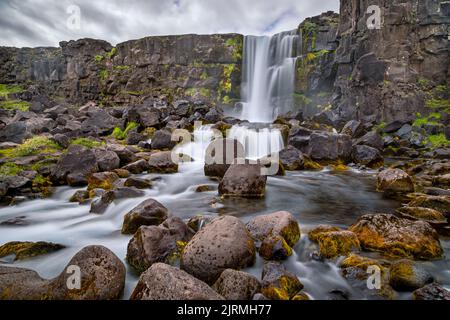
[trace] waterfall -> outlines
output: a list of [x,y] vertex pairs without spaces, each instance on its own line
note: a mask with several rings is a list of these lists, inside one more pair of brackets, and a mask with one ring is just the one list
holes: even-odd
[[266,123],[270,123],[274,121],[279,114],[291,110],[293,103],[296,58],[294,56],[298,36],[295,31],[279,33],[271,37],[265,36],[246,36],[244,40],[244,51],[241,92],[242,102],[242,108],[241,119],[251,122]]
[[204,163],[205,159],[205,153],[207,148],[213,139],[214,137],[214,133],[212,129],[212,125],[202,125],[195,129],[193,135],[193,141],[187,143],[176,148],[176,152],[190,156],[194,161],[200,163]]

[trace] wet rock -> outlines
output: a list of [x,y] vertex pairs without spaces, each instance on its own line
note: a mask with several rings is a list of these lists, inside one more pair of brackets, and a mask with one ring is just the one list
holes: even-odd
[[141,159],[137,161],[129,164],[122,168],[134,174],[140,174],[150,169],[149,162],[143,159]]
[[165,223],[158,226],[143,226],[138,229],[128,244],[126,260],[138,272],[143,272],[155,263],[160,262],[169,263],[178,256],[183,244],[191,239],[192,234],[184,222],[179,218],[169,218]]
[[414,184],[412,179],[407,173],[402,170],[398,169],[388,169],[381,172],[377,175],[377,190],[384,193],[389,196],[393,196],[398,194],[402,194],[414,192]]
[[288,258],[288,257],[292,255],[292,250],[290,246],[286,242],[282,236],[276,235],[270,235],[264,239],[260,246],[259,251],[260,256],[267,260],[284,260]]
[[205,283],[195,278],[184,271],[166,264],[160,263],[155,263],[147,271],[142,274],[137,285],[130,298],[132,300],[221,300],[224,299]]
[[353,162],[372,168],[377,168],[383,165],[384,161],[380,151],[374,148],[364,145],[357,145],[352,147],[352,158]]
[[137,178],[133,177],[129,177],[124,183],[124,186],[129,187],[134,187],[140,189],[147,189],[152,187],[152,184],[150,180],[146,179]]
[[270,236],[281,236],[289,246],[293,247],[297,243],[300,238],[300,229],[298,223],[295,218],[291,213],[285,211],[281,211],[270,214],[258,216],[248,222],[246,226],[255,242],[257,246],[266,238]]
[[131,147],[133,146],[127,146],[116,144],[108,144],[107,146],[107,150],[111,151],[116,153],[120,160],[120,166],[124,166],[130,163],[134,162],[138,160],[136,156],[134,151],[136,151]]
[[157,201],[153,199],[147,199],[129,212],[125,215],[122,230],[122,234],[131,234],[135,233],[140,226],[158,225],[168,218],[168,210],[162,204]]
[[222,296],[227,300],[252,300],[253,296],[259,292],[261,288],[261,285],[257,278],[247,273],[230,269],[226,269],[220,276],[213,286],[214,291],[215,290]]
[[0,222],[0,227],[1,225],[6,226],[25,226],[29,224],[26,216],[18,216],[20,217],[16,217]]
[[119,177],[116,173],[112,172],[102,172],[100,173],[95,173],[90,176],[88,180],[88,191],[92,190],[97,188],[105,190],[109,190],[113,189],[114,185],[114,184],[118,179],[119,181]]
[[395,289],[399,291],[412,291],[420,288],[432,282],[433,282],[433,277],[425,270],[421,267],[410,260],[405,259],[396,262],[391,265],[390,270],[390,285]]
[[167,149],[171,150],[176,144],[176,141],[172,141],[172,134],[169,130],[165,129],[160,130],[156,131],[152,139],[151,144],[152,149],[160,150]]
[[450,300],[450,292],[438,284],[436,283],[432,283],[414,291],[413,296],[414,300]]
[[195,232],[197,232],[209,223],[214,219],[212,216],[197,215],[188,220],[187,226],[190,228]]
[[215,164],[205,164],[204,167],[204,172],[205,176],[210,177],[212,177],[222,179],[229,168],[230,166],[230,164],[217,164],[213,163]]
[[84,202],[88,199],[89,199],[89,192],[84,190],[78,190],[73,194],[69,200],[69,202],[76,202],[80,203],[80,204]]
[[435,176],[433,179],[433,186],[448,189],[450,189],[450,174],[446,174],[446,175]]
[[235,197],[258,198],[264,197],[267,177],[262,175],[261,174],[261,169],[260,165],[246,164],[233,164],[227,171],[219,185],[219,195],[227,197]]
[[108,191],[104,193],[103,193],[99,199],[95,199],[91,204],[90,213],[101,214],[103,214],[107,209],[110,204],[114,201],[115,197],[114,192],[112,191]]
[[444,215],[440,212],[436,210],[428,208],[418,207],[403,207],[396,210],[402,217],[411,219],[416,220],[421,220],[427,222],[431,224],[436,223],[446,223],[447,221]]
[[295,275],[285,269],[285,268],[282,264],[275,262],[268,262],[264,264],[262,275],[261,292],[265,297],[271,300],[289,300],[295,296],[299,291],[303,289],[303,285]]
[[216,190],[214,186],[210,185],[201,185],[196,188],[195,192],[199,193],[208,192]]
[[312,131],[306,128],[300,127],[292,127],[289,133],[289,136],[288,143],[298,149],[303,153],[307,152],[307,150],[312,132]]
[[244,268],[252,265],[255,260],[255,249],[253,241],[244,224],[237,218],[230,216],[223,216],[215,219],[199,231],[194,236],[184,249],[181,260],[181,268],[196,277],[210,284],[214,283],[223,271],[228,268],[237,269]]
[[91,174],[99,171],[96,157],[93,151],[80,145],[71,145],[68,150],[59,160],[53,168],[51,172],[51,179],[56,183],[66,184],[66,182],[72,185],[82,185],[87,183],[87,177]]
[[124,169],[116,169],[112,171],[114,172],[121,178],[126,178],[130,177],[131,173],[128,170]]
[[433,209],[439,211],[445,215],[450,215],[450,196],[433,196],[423,195],[414,199],[409,203],[408,204],[409,207],[423,207]]
[[303,155],[300,150],[292,146],[288,146],[288,147],[282,150],[279,154],[280,160],[285,170],[291,171],[300,170],[304,169],[304,159]]
[[387,214],[376,214],[372,215],[365,215],[360,218],[358,222],[348,229],[356,234],[360,242],[362,248],[372,251],[380,251],[386,255],[402,257],[413,257],[417,259],[430,259],[439,258],[443,252],[438,235],[434,229],[427,223],[422,221],[414,221],[398,218],[396,216]]
[[119,199],[134,198],[141,197],[145,195],[145,192],[136,188],[132,187],[118,187],[112,191],[115,199]]
[[371,131],[366,134],[360,138],[356,140],[354,144],[357,145],[364,145],[369,146],[378,150],[382,151],[384,146],[384,142],[381,136],[378,132],[374,131]]
[[216,108],[212,108],[205,114],[204,119],[209,123],[216,123],[220,121],[221,121],[222,115],[218,112]]
[[315,132],[311,135],[307,151],[307,153],[313,160],[320,161],[332,161],[341,160],[345,161],[349,159],[351,155],[351,151],[352,145],[350,136],[331,133],[325,132]]
[[40,255],[51,253],[65,248],[63,245],[46,242],[10,242],[0,246],[0,258],[8,256],[14,254],[15,256],[14,261],[28,259]]
[[115,152],[106,150],[98,149],[94,149],[94,153],[98,163],[99,171],[111,171],[119,168],[120,166],[120,158]]
[[315,242],[319,244],[320,255],[324,257],[329,259],[334,258],[340,256],[345,256],[349,255],[353,251],[360,251],[360,245],[359,241],[357,237],[353,232],[349,231],[336,230],[332,227],[319,226],[318,230],[312,230],[309,235],[310,239]]
[[178,172],[178,164],[174,163],[171,158],[171,154],[170,150],[165,152],[159,152],[151,155],[151,156],[148,162],[149,164],[149,170],[147,171],[154,173],[174,173]]

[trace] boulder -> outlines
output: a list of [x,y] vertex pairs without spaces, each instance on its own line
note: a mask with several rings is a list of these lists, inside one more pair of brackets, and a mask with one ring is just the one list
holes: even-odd
[[166,264],[160,263],[155,263],[146,271],[140,277],[138,283],[129,299],[134,300],[221,300],[224,298],[218,294],[205,283],[195,278],[184,271]]
[[372,147],[378,150],[382,151],[384,147],[384,142],[380,134],[376,131],[371,131],[366,134],[360,138],[356,140],[354,144],[357,145],[364,145]]
[[450,292],[438,284],[436,283],[432,283],[414,291],[413,294],[413,299],[416,300],[450,300]]
[[244,224],[237,218],[230,216],[223,216],[213,220],[200,230],[196,234],[184,249],[181,260],[181,268],[196,277],[212,285],[224,270],[229,268],[234,269],[241,269],[252,265],[255,260],[255,249],[253,241]]
[[364,127],[360,121],[354,120],[349,120],[351,121],[347,122],[341,131],[341,134],[349,135],[353,140],[362,136],[364,132]]
[[100,171],[111,171],[119,168],[120,166],[120,158],[115,152],[106,150],[98,149],[93,149],[98,164],[99,170]]
[[124,166],[130,163],[137,161],[138,159],[135,154],[134,150],[132,146],[127,146],[116,144],[108,144],[107,146],[107,150],[112,151],[116,153],[120,160],[120,166]]
[[412,291],[420,288],[432,282],[433,282],[433,277],[425,270],[414,262],[410,260],[403,259],[392,264],[389,270],[390,272],[390,284],[395,290],[402,291]]
[[9,242],[1,246],[0,247],[0,258],[2,258],[10,255],[14,255],[14,261],[28,259],[37,256],[50,253],[55,252],[66,247],[59,244],[50,243],[41,241],[42,242]]
[[140,159],[123,167],[123,168],[131,173],[136,174],[140,174],[148,170],[149,170],[150,166],[148,162],[149,161],[143,160],[145,159]]
[[23,143],[24,141],[32,136],[32,134],[28,129],[25,122],[13,122],[9,124],[8,124],[3,128],[1,129],[0,134],[0,142],[6,142]]
[[291,171],[300,170],[304,169],[304,159],[303,155],[300,150],[292,146],[288,146],[288,147],[279,152],[279,157],[282,164],[285,170]]
[[61,157],[51,171],[51,178],[53,182],[61,184],[69,183],[71,185],[83,185],[87,184],[87,179],[90,174],[97,172],[99,170],[96,156],[93,151],[85,147],[78,145],[71,145],[65,154],[61,156]]
[[170,151],[166,151],[164,152],[158,152],[154,154],[151,155],[149,161],[148,160],[149,167],[148,171],[152,173],[174,173],[178,172],[178,164],[174,163],[172,160]]
[[226,172],[222,180],[219,185],[219,195],[227,197],[235,197],[258,198],[264,197],[267,177],[262,175],[261,174],[261,165],[245,164],[233,164]]
[[320,161],[335,161],[339,160],[346,161],[350,158],[352,145],[350,136],[325,132],[315,132],[311,134],[306,154],[307,153],[313,160]]
[[264,264],[262,275],[261,292],[265,297],[271,300],[289,300],[293,298],[299,291],[303,289],[303,285],[295,275],[285,269],[283,265],[277,262],[268,262]]
[[165,129],[161,129],[161,130],[156,131],[152,139],[151,144],[152,149],[162,150],[167,149],[171,150],[176,144],[176,141],[172,141],[172,134],[169,130]]
[[357,222],[348,229],[356,234],[360,242],[362,248],[372,251],[379,251],[386,255],[400,257],[411,257],[425,260],[439,258],[443,252],[437,232],[427,223],[422,221],[414,221],[398,218],[396,216],[388,214],[375,214],[371,215],[364,215]]
[[427,222],[431,224],[445,224],[447,221],[446,217],[439,211],[433,209],[421,207],[411,207],[408,206],[397,209],[397,211],[402,217],[414,220],[421,220]]
[[178,256],[182,248],[181,244],[189,241],[192,235],[185,223],[179,218],[169,218],[165,223],[158,226],[143,226],[138,229],[128,244],[126,260],[138,273],[143,272],[155,263],[159,262],[170,263]]
[[341,256],[345,256],[349,255],[353,251],[360,251],[360,244],[356,234],[350,231],[334,230],[334,227],[329,227],[319,226],[318,229],[313,230],[308,234],[311,240],[318,243],[321,256],[330,259],[335,258]]
[[357,145],[352,147],[352,158],[353,162],[372,168],[377,168],[383,165],[384,161],[380,151],[374,148],[364,145]]
[[293,247],[297,243],[300,238],[300,229],[297,221],[291,213],[285,211],[281,211],[270,214],[258,216],[249,221],[246,226],[251,235],[254,240],[257,247],[269,236],[281,236],[289,246]]
[[130,177],[129,179],[128,177],[124,183],[125,188],[126,187],[134,187],[138,189],[147,189],[152,187],[152,183],[151,181],[147,179],[143,179],[134,177]]
[[439,211],[445,215],[450,215],[450,196],[435,196],[425,195],[421,195],[414,199],[410,202],[408,204],[409,207],[423,207],[433,209]]
[[81,131],[88,134],[93,135],[104,135],[108,134],[112,132],[114,128],[120,126],[120,120],[115,118],[108,113],[104,109],[96,108],[88,112],[88,118],[82,122],[81,127]]
[[292,250],[290,246],[286,242],[284,238],[278,235],[270,235],[264,239],[260,246],[259,251],[260,256],[267,260],[283,260],[287,258],[292,255]]
[[222,179],[229,168],[231,164],[218,164],[212,163],[214,164],[205,164],[204,167],[204,172],[205,176],[213,178],[217,178]]
[[225,269],[220,276],[213,286],[214,291],[215,290],[222,296],[227,300],[252,300],[254,295],[260,292],[261,286],[259,280],[255,277],[249,274],[244,272],[231,269]]
[[[118,257],[112,252],[106,248],[101,246],[89,246],[84,248],[74,256],[60,275],[54,279],[50,280],[43,279],[34,271],[20,268],[0,267],[0,290],[2,299],[15,300],[107,300],[120,298],[125,284],[125,267]],[[77,268],[80,272],[80,288],[69,288],[68,284],[76,285],[75,277]]]
[[114,188],[114,184],[118,179],[119,181],[119,177],[116,173],[112,172],[102,172],[100,173],[95,173],[91,175],[90,176],[88,180],[88,191],[99,188],[100,189],[106,190],[110,190]]
[[384,193],[389,196],[414,192],[414,184],[412,179],[407,173],[402,170],[398,169],[388,169],[381,172],[377,175],[377,190]]
[[122,234],[134,234],[140,226],[158,225],[168,218],[168,212],[167,208],[157,201],[153,199],[147,199],[129,212],[125,215],[122,230]]

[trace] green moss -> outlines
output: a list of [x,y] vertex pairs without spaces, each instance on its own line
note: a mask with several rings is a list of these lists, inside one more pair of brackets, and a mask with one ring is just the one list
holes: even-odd
[[422,117],[421,114],[417,114],[417,119],[414,121],[413,126],[420,127],[421,127],[424,125],[439,125],[439,120],[441,120],[442,116],[440,113],[436,112],[435,113],[431,113],[430,115],[426,117]]
[[30,103],[20,100],[5,100],[7,101],[0,102],[0,108],[7,110],[13,110],[28,111],[30,106]]
[[304,94],[294,93],[294,100],[295,100],[297,104],[299,104],[303,106],[310,105],[308,104],[312,103],[312,99],[311,99]]
[[121,130],[120,128],[116,127],[113,131],[111,135],[116,139],[119,140],[124,140],[127,136],[129,132],[130,131],[138,127],[139,126],[138,124],[134,122],[129,122],[131,123],[128,123],[126,128],[124,129],[126,130]]
[[116,47],[113,47],[110,52],[109,52],[106,54],[109,59],[113,58],[117,53],[118,51]]
[[242,59],[243,43],[243,39],[240,37],[234,37],[236,38],[231,38],[226,41],[225,44],[225,45],[233,50],[233,59],[237,61],[239,61]]
[[90,149],[102,146],[104,144],[101,142],[88,138],[78,138],[74,140],[73,140],[71,144],[76,145],[80,145]]
[[446,108],[450,108],[450,100],[446,99],[437,99],[433,98],[426,101],[426,105],[428,108],[435,109]]
[[27,140],[23,143],[14,148],[2,150],[0,152],[1,155],[7,157],[11,157],[11,158],[28,156],[40,154],[50,153],[54,153],[62,149],[61,147],[49,138],[42,136],[36,136]]
[[443,133],[436,135],[432,135],[428,136],[425,140],[425,144],[427,145],[431,145],[433,149],[434,148],[443,147],[447,147],[450,145],[450,141],[448,140],[447,139],[444,133]]
[[202,80],[206,80],[208,77],[208,75],[206,71],[202,71],[204,72],[200,75],[200,79]]
[[94,58],[95,62],[99,63],[103,61],[104,57],[105,56],[100,55],[96,55]]
[[375,126],[375,129],[380,130],[384,129],[386,126],[387,125],[386,122],[380,122],[379,124]]
[[428,86],[429,82],[427,79],[419,78],[417,82],[421,87],[425,87]]
[[106,80],[109,76],[109,71],[105,69],[103,69],[99,71],[99,75],[101,80]]
[[10,162],[3,163],[5,164],[0,165],[0,176],[15,176],[19,174],[19,173],[23,171],[23,168],[14,163]]
[[24,91],[23,88],[17,85],[14,85],[0,84],[0,97],[7,97],[9,94],[20,93]]
[[125,65],[117,65],[119,66],[115,66],[112,68],[116,71],[125,71],[130,69],[132,67]]
[[132,95],[135,96],[139,96],[144,94],[146,92],[142,91],[121,91],[122,94]]

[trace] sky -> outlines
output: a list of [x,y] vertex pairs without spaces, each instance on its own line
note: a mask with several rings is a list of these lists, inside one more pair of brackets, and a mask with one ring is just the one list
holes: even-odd
[[194,33],[199,34],[228,33],[238,33],[246,35],[268,35],[283,31],[295,29],[306,17],[314,16],[326,11],[339,11],[339,0],[0,0],[0,46],[30,47],[43,46],[58,46],[58,42],[84,38],[104,39],[114,45],[124,41],[155,35],[170,35]]

